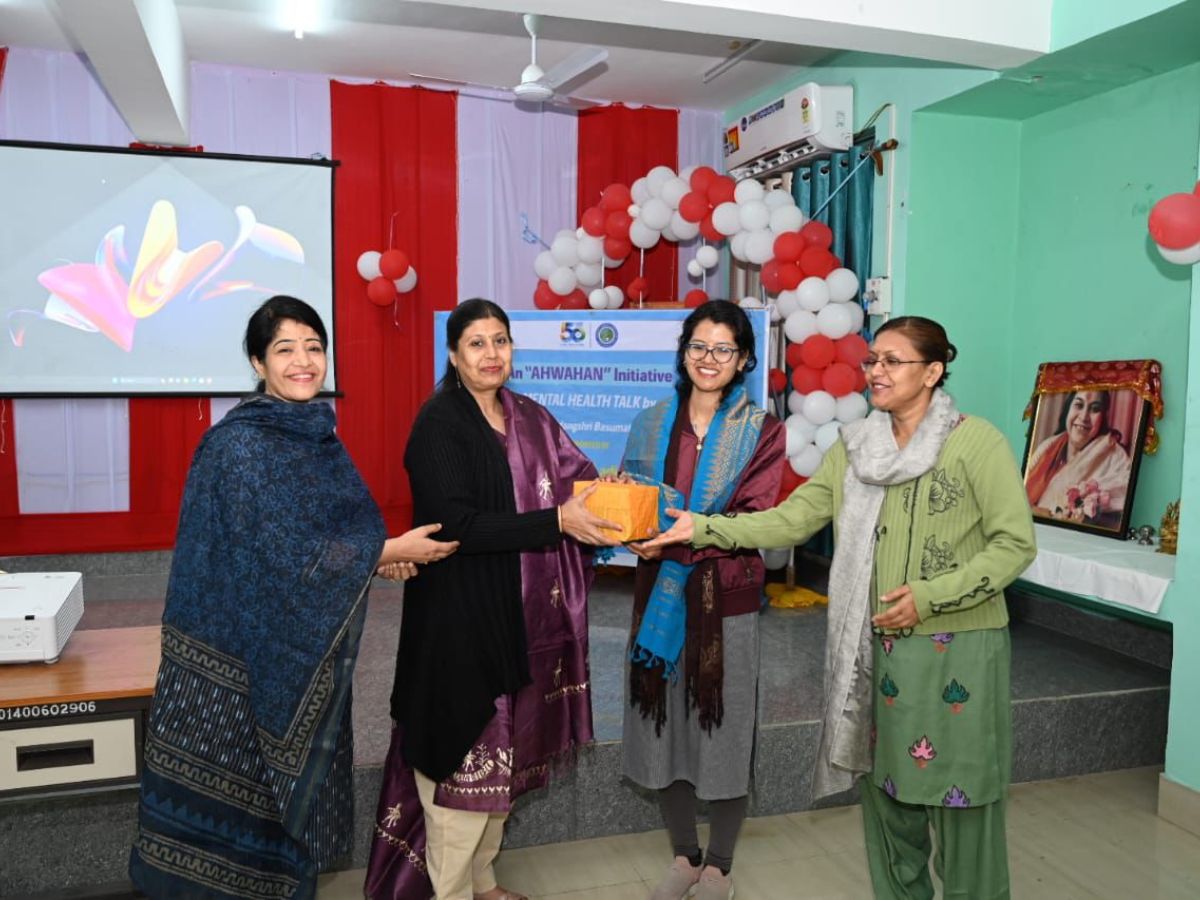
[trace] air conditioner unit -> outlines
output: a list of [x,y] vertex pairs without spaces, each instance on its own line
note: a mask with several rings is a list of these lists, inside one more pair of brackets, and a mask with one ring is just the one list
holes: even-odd
[[759,176],[820,152],[849,149],[853,140],[853,88],[849,86],[823,86],[808,82],[728,124],[725,130],[724,151],[726,171],[736,179]]

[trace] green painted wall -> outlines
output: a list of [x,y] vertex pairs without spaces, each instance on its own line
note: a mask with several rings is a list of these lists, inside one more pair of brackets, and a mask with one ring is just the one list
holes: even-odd
[[1137,20],[1178,4],[1180,0],[1053,0],[1051,19],[1051,52]]
[[[894,187],[892,275],[894,286],[893,309],[898,312],[905,308],[907,243],[909,222],[910,168],[913,150],[912,118],[914,111],[926,105],[995,78],[995,72],[861,53],[840,53],[817,66],[800,70],[727,111],[725,120],[730,121],[797,86],[811,81],[828,85],[849,84],[855,88],[854,121],[858,128],[885,102],[896,104],[895,131],[888,111],[876,122],[877,134],[881,140],[894,136],[899,140],[899,148],[888,155],[886,165],[895,167]],[[885,274],[886,252],[888,177],[886,168],[884,177],[877,178],[874,207],[875,237],[872,275]]]

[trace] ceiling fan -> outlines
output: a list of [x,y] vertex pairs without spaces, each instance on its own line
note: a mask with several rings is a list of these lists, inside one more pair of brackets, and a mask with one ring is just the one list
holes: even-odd
[[533,14],[523,14],[524,27],[531,38],[531,62],[522,71],[519,83],[510,87],[482,84],[413,73],[409,77],[419,81],[431,81],[488,88],[511,93],[515,101],[536,104],[548,103],[555,106],[576,109],[588,108],[597,105],[590,101],[558,94],[557,89],[587,71],[604,62],[609,55],[606,49],[592,46],[582,47],[548,71],[544,71],[537,61],[537,40],[542,16]]

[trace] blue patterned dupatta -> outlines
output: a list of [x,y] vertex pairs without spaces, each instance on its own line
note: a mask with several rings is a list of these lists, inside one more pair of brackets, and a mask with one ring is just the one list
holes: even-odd
[[351,682],[366,606],[366,590],[386,537],[379,511],[333,430],[333,413],[324,403],[292,404],[259,396],[242,403],[206,433],[194,457],[185,491],[163,619],[162,657],[145,743],[137,838],[129,862],[132,881],[150,897],[216,897],[309,898],[315,895],[317,873],[347,851],[353,830],[350,713]]
[[[744,385],[736,385],[722,401],[710,425],[697,465],[690,495],[685,506],[681,492],[664,482],[672,429],[680,412],[681,396],[677,391],[669,398],[640,413],[632,425],[621,469],[641,483],[652,484],[660,488],[659,527],[664,531],[674,523],[664,512],[668,506],[703,514],[721,513],[730,501],[742,473],[757,446],[765,413],[750,400]],[[651,669],[662,665],[664,678],[675,678],[686,635],[686,614],[685,585],[694,566],[663,559],[631,652],[631,661]]]

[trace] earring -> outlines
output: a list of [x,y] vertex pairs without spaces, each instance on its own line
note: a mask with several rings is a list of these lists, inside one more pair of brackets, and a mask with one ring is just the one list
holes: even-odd
[[457,367],[455,366],[454,368],[457,387],[461,389],[462,388],[462,384]]

